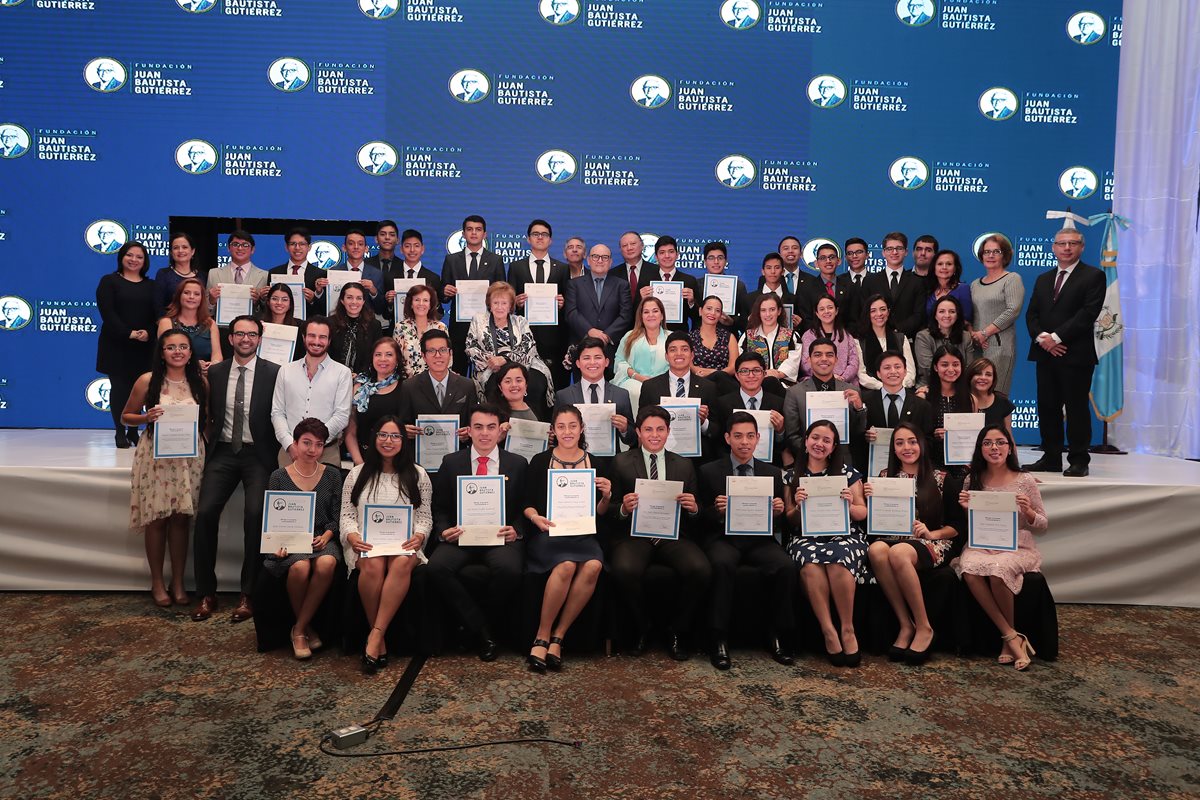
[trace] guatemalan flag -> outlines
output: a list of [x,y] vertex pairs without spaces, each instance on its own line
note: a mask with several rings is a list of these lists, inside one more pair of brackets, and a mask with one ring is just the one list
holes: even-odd
[[1118,228],[1123,230],[1129,227],[1128,220],[1110,212],[1092,216],[1088,221],[1094,226],[1102,220],[1106,223],[1103,234],[1100,266],[1104,271],[1106,279],[1106,292],[1103,306],[1094,326],[1094,334],[1098,363],[1093,378],[1090,397],[1097,418],[1109,423],[1123,412],[1123,319],[1121,313],[1117,270]]

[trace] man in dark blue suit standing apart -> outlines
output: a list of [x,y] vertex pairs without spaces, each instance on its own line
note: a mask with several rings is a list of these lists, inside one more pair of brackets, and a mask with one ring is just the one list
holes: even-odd
[[626,281],[609,273],[612,260],[609,248],[601,243],[591,247],[588,259],[589,270],[579,277],[568,281],[564,295],[564,312],[571,343],[578,343],[586,337],[595,337],[603,342],[606,357],[613,360],[618,342],[632,327],[633,315],[631,295]]

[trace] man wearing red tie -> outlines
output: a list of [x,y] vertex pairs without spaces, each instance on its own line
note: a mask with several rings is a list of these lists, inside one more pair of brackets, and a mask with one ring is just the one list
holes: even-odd
[[619,239],[619,247],[622,259],[622,264],[611,267],[610,276],[624,279],[629,283],[632,307],[635,311],[641,299],[638,291],[639,283],[644,269],[652,269],[656,266],[643,260],[643,245],[640,234],[635,231],[626,231]]
[[289,256],[288,261],[269,270],[270,275],[302,276],[304,280],[304,295],[307,306],[307,316],[316,316],[324,313],[323,300],[319,305],[317,300],[323,296],[318,293],[317,281],[324,277],[324,272],[308,262],[308,254],[311,247],[312,237],[307,228],[295,227],[288,232],[285,241]]
[[798,312],[807,319],[812,319],[816,316],[814,311],[817,301],[823,297],[831,297],[838,307],[843,324],[846,324],[847,317],[852,315],[851,310],[855,303],[857,295],[852,286],[846,283],[837,281],[837,270],[840,265],[840,259],[837,247],[831,243],[826,243],[819,246],[816,251],[816,264],[819,272],[815,280],[807,282],[802,290]]

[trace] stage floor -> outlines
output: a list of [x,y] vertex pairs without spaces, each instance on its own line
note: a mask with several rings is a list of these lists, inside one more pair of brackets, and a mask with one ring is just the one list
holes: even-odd
[[[1200,463],[1156,456],[1132,454],[1124,456],[1094,455],[1089,477],[1072,479],[1056,474],[1038,474],[1051,527],[1038,541],[1051,589],[1060,602],[1119,603],[1200,607],[1200,474]],[[0,590],[138,590],[148,585],[141,538],[128,530],[129,478],[133,450],[116,450],[110,431],[0,429]],[[223,513],[218,568],[221,590],[235,590],[240,561],[240,488]],[[1019,450],[1023,464],[1035,460],[1039,454],[1029,448]]]

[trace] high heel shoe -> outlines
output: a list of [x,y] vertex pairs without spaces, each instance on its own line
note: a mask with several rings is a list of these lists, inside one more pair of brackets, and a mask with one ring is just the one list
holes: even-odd
[[902,662],[906,660],[908,652],[908,648],[903,648],[896,645],[893,645],[889,647],[888,658],[890,662]]
[[924,650],[918,651],[910,647],[905,657],[905,661],[908,665],[919,666],[927,662],[931,656],[933,648],[937,641],[936,631],[926,646]]
[[[384,656],[370,656],[364,645],[364,651],[361,658],[362,667],[365,674],[372,675],[385,666],[386,664]],[[369,645],[370,634],[377,630],[383,630],[374,625],[368,635],[368,643]]]
[[[562,670],[563,662],[561,655],[556,655],[552,654],[547,651],[545,662],[547,667],[552,671],[559,672]],[[560,646],[560,654],[563,643],[563,638],[552,636],[549,641],[551,645],[556,644]]]
[[[533,672],[540,673],[545,673],[547,666],[546,659],[533,655],[531,651],[526,660],[528,669]],[[542,639],[535,639],[530,649],[541,647],[548,648],[549,642]]]
[[1014,633],[1008,636],[1001,636],[1002,648],[1000,655],[998,656],[997,663],[1001,665],[1006,665],[1013,664],[1015,660],[1014,656],[1008,654],[1004,651],[1003,644],[1008,642],[1021,635],[1014,631]]
[[311,625],[305,627],[305,634],[311,649],[315,651],[323,648],[323,643]]
[[1020,643],[1024,656],[1023,658],[1017,658],[1014,665],[1017,671],[1024,671],[1030,666],[1032,657],[1036,652],[1025,635],[1019,633],[1015,635],[1020,639]]
[[296,634],[294,627],[290,633],[294,657],[299,660],[306,660],[312,658],[312,651],[308,645],[308,641],[306,636],[302,634]]

